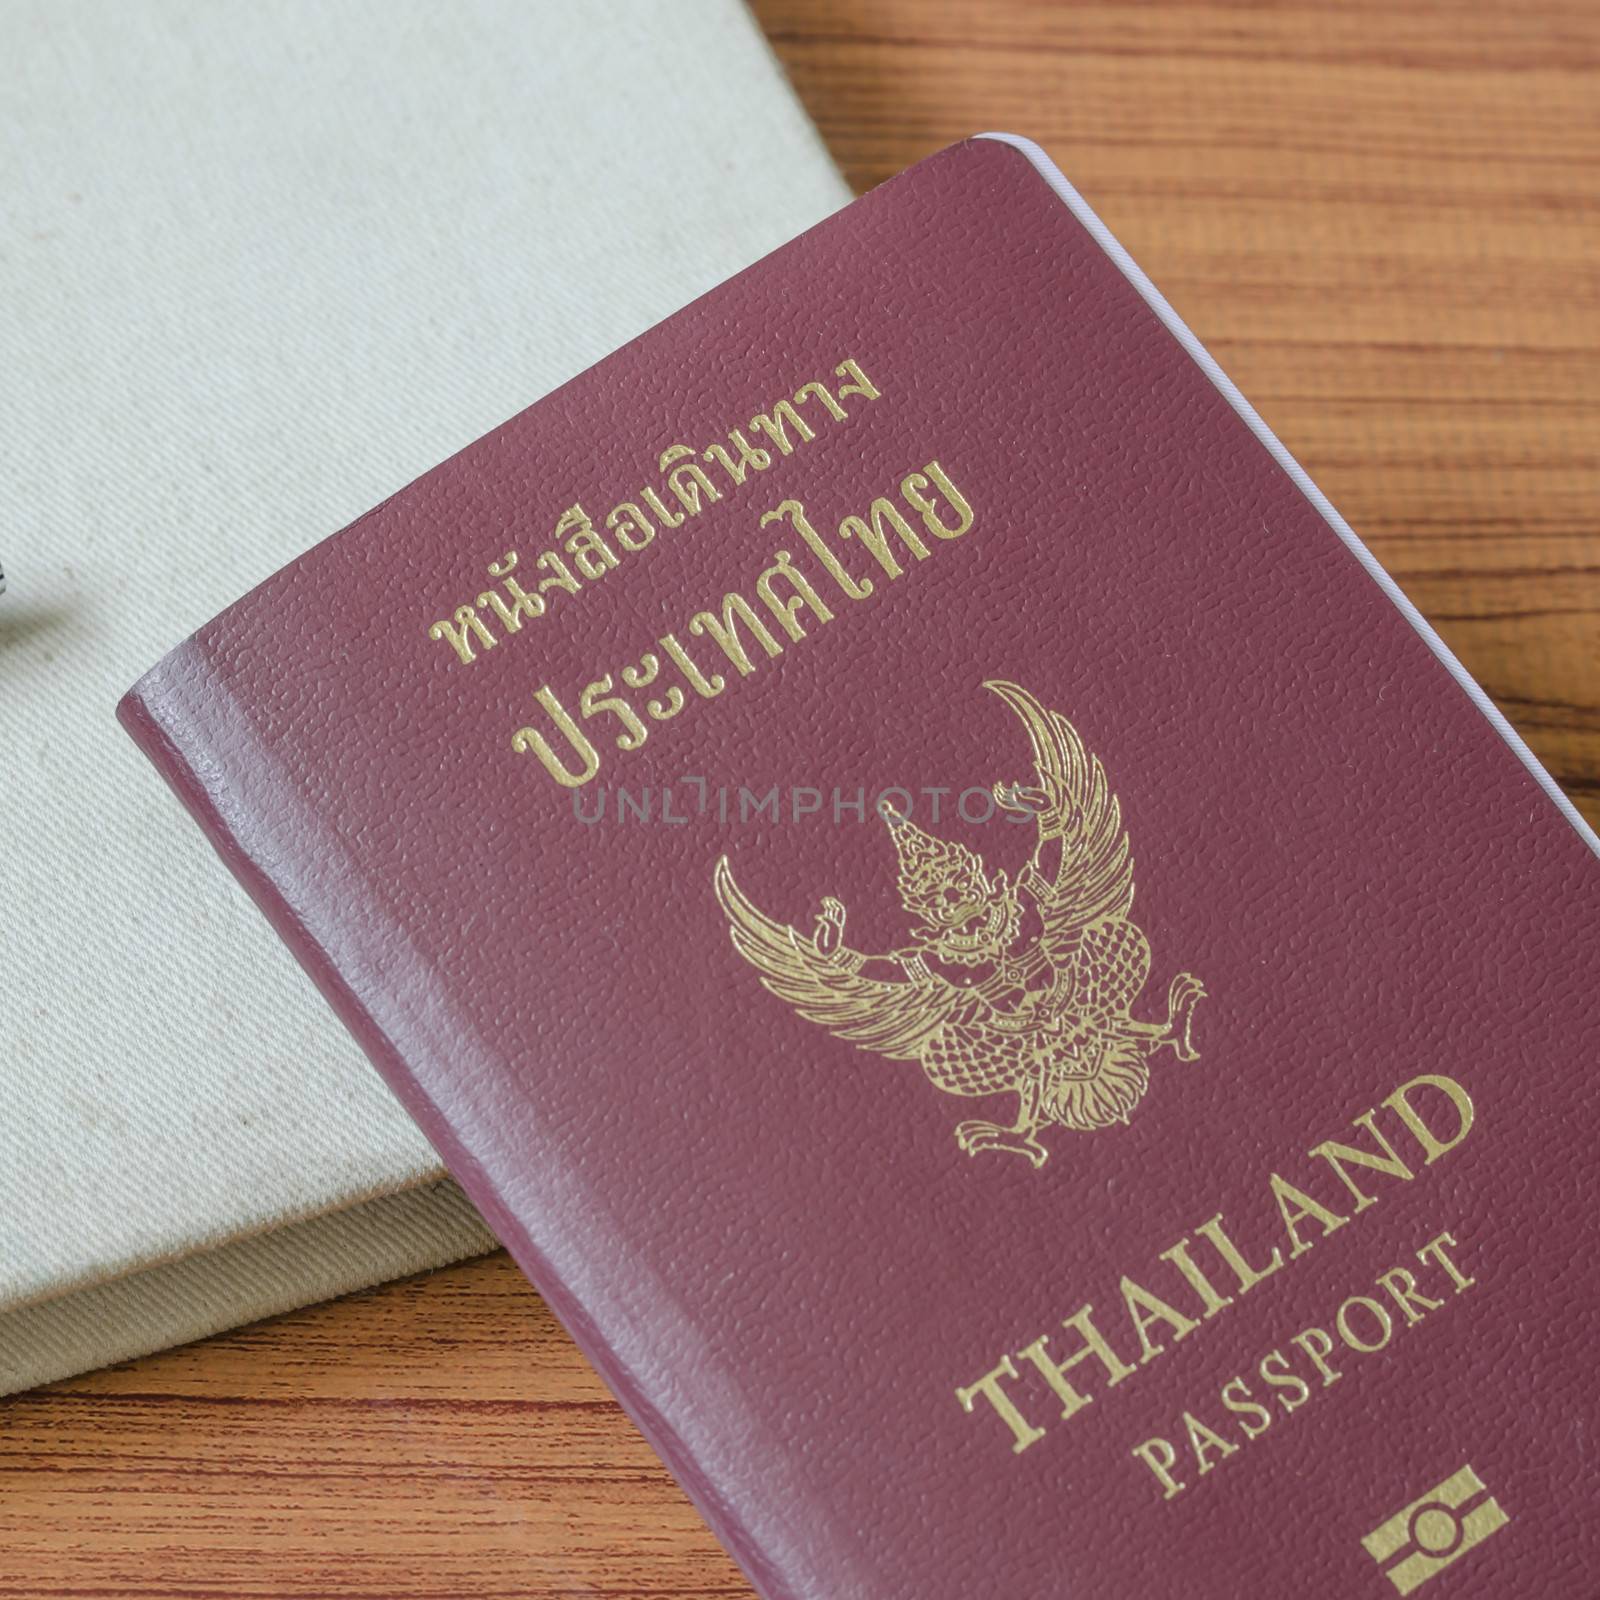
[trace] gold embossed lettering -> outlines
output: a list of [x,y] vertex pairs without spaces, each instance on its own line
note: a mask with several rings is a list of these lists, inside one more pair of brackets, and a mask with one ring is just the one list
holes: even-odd
[[1092,1402],[1093,1397],[1083,1394],[1067,1377],[1067,1373],[1090,1359],[1099,1361],[1107,1376],[1108,1387],[1114,1387],[1133,1375],[1137,1369],[1123,1361],[1099,1330],[1092,1317],[1092,1305],[1085,1305],[1063,1325],[1077,1333],[1084,1343],[1061,1362],[1048,1355],[1048,1337],[1041,1337],[1020,1353],[1021,1358],[1031,1363],[1045,1379],[1062,1403],[1064,1420]]
[[[1467,1137],[1475,1122],[1475,1108],[1468,1092],[1454,1079],[1442,1075],[1424,1074],[1404,1084],[1383,1102],[1400,1116],[1424,1150],[1426,1163],[1430,1165],[1454,1149]],[[1411,1103],[1415,1091],[1425,1088],[1442,1094],[1454,1110],[1457,1122],[1456,1130],[1447,1137],[1441,1137]]]
[[1019,1375],[1011,1357],[1006,1356],[989,1372],[973,1384],[956,1391],[956,1396],[964,1411],[971,1415],[980,1396],[1007,1425],[1013,1436],[1012,1453],[1020,1454],[1044,1437],[1045,1430],[1029,1423],[1015,1402],[1004,1390],[1005,1380],[1017,1381]]
[[1125,1275],[1120,1286],[1123,1300],[1141,1345],[1141,1364],[1148,1363],[1164,1350],[1165,1346],[1152,1340],[1151,1327],[1162,1322],[1171,1329],[1173,1341],[1180,1341],[1197,1327],[1198,1323],[1184,1315]]
[[1145,1441],[1133,1448],[1132,1455],[1143,1462],[1156,1477],[1163,1489],[1163,1499],[1171,1499],[1186,1488],[1187,1484],[1176,1477],[1177,1451],[1167,1439],[1157,1437]]
[[1308,1219],[1318,1223],[1326,1237],[1346,1225],[1349,1219],[1331,1210],[1275,1173],[1271,1174],[1272,1189],[1291,1243],[1290,1260],[1294,1259],[1311,1249],[1315,1241],[1302,1240],[1296,1226]]

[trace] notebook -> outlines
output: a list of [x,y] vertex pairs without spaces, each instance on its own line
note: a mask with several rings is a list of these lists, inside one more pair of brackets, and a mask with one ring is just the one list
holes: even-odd
[[0,801],[8,839],[0,858],[0,969],[8,1049],[0,1084],[0,1391],[31,1385],[492,1247],[492,1235],[240,895],[219,895],[208,855],[106,724],[129,678],[222,605],[384,494],[849,198],[747,12],[733,0],[534,7],[497,1],[113,5],[0,3],[1,362],[6,449],[0,455]]

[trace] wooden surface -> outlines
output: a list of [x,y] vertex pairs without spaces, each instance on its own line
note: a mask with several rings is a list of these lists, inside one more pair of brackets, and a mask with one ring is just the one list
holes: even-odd
[[[759,0],[756,9],[835,154],[859,189],[963,134],[991,126],[1029,133],[1047,147],[1594,820],[1600,821],[1600,10],[1593,0],[1247,3],[1029,4],[1016,0]],[[0,1403],[0,1597],[361,1597],[365,1600],[747,1596],[748,1589],[515,1270],[496,1257]]]

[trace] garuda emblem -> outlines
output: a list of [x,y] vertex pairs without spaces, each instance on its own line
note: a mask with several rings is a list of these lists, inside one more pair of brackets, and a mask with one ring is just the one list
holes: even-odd
[[1165,1021],[1144,1021],[1132,1015],[1150,977],[1151,953],[1145,934],[1129,919],[1134,896],[1133,864],[1119,806],[1102,767],[1068,721],[1013,683],[986,683],[1018,715],[1032,743],[1035,783],[992,786],[998,805],[1036,818],[1037,842],[1027,865],[1011,880],[963,844],[940,840],[892,810],[882,812],[897,852],[899,898],[915,925],[909,945],[877,955],[851,948],[845,941],[847,910],[837,898],[823,898],[811,937],[764,915],[739,889],[725,856],[716,865],[715,884],[737,951],[759,971],[764,986],[807,1018],[860,1047],[897,1060],[917,1060],[936,1089],[962,1097],[1017,1096],[1015,1121],[966,1120],[957,1125],[956,1141],[969,1155],[1001,1150],[1024,1155],[1036,1169],[1049,1158],[1039,1132],[1054,1125],[1087,1132],[1127,1121],[1148,1088],[1150,1063],[1166,1047],[1182,1062],[1199,1058],[1191,1039],[1193,1009],[1206,992],[1197,976],[1181,972],[1169,986]]

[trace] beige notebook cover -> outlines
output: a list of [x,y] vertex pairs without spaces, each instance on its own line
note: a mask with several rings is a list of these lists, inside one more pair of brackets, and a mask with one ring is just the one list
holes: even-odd
[[505,0],[277,0],[277,4],[0,0],[0,556],[9,584],[0,604],[0,1027],[0,1391],[21,1388],[489,1248],[493,1240],[243,895],[227,899],[205,845],[111,720],[115,697],[143,666],[260,579],[406,481],[849,198],[750,18],[734,0],[532,5]]

